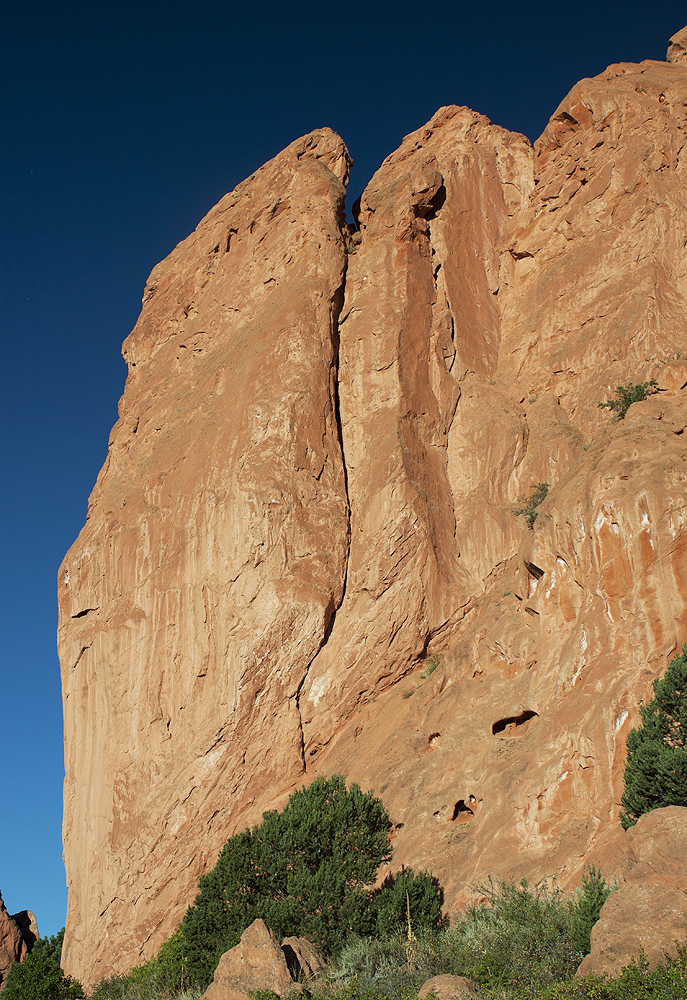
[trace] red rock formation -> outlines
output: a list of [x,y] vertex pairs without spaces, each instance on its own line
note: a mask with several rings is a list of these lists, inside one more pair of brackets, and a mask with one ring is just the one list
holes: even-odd
[[[687,69],[674,36],[670,63],[620,64],[572,89],[535,147],[465,108],[444,108],[385,161],[360,200],[361,239],[351,240],[340,216],[349,159],[341,140],[326,129],[299,140],[228,195],[150,277],[140,320],[124,348],[130,371],[107,461],[91,498],[88,522],[60,570],[60,631],[66,730],[65,854],[70,892],[64,955],[66,971],[89,983],[151,955],[176,924],[225,839],[317,773],[341,772],[382,795],[395,823],[395,861],[435,870],[453,907],[487,874],[577,877],[587,860],[600,861],[609,875],[627,865],[626,839],[617,821],[626,735],[650,684],[687,637],[685,494],[687,399],[687,288],[685,163]],[[619,385],[654,378],[663,390],[615,422],[598,405]],[[552,485],[531,532],[511,511],[518,497],[539,481]],[[440,666],[427,676],[427,656],[443,653]]]
[[13,963],[22,961],[38,936],[38,931],[34,914],[30,911],[21,911],[17,914],[10,915],[7,910],[0,894],[0,989]]
[[645,815],[627,832],[630,860],[628,870],[617,889],[606,901],[591,934],[591,950],[578,971],[578,976],[590,973],[616,975],[638,955],[640,945],[651,968],[664,961],[666,955],[677,956],[675,943],[687,940],[687,809],[674,806],[655,810]]

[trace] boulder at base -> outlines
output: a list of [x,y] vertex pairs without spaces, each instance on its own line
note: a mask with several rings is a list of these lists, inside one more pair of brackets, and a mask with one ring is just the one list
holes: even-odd
[[618,890],[609,896],[591,933],[591,951],[581,964],[577,974],[617,975],[638,953],[641,947],[651,968],[662,962],[666,954],[676,955],[675,942],[687,942],[687,808],[672,806],[646,813],[627,833],[636,862],[620,884]]
[[250,1000],[250,993],[257,990],[269,990],[283,997],[292,991],[301,989],[292,976],[287,959],[293,959],[294,974],[304,973],[307,979],[324,968],[324,962],[313,946],[303,938],[287,938],[281,947],[272,932],[261,919],[257,919],[244,932],[239,943],[222,955],[213,980],[201,1000]]
[[320,976],[326,969],[326,962],[315,946],[305,938],[290,936],[282,940],[282,950],[284,954],[290,971],[294,979],[300,982],[302,978],[306,980],[313,980]]
[[477,997],[476,985],[469,979],[465,977],[446,974],[433,977],[424,984],[418,994],[419,1000],[424,1000],[429,994],[433,994],[439,1000],[466,1000]]

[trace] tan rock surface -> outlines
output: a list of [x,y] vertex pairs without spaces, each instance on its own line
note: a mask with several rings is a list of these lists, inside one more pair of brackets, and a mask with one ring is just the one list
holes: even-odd
[[[647,62],[618,65],[572,89],[535,147],[465,108],[443,108],[384,162],[360,200],[361,240],[342,233],[340,213],[348,161],[342,142],[326,129],[299,140],[227,196],[151,276],[140,320],[124,348],[131,372],[86,525],[60,570],[60,633],[66,732],[65,849],[70,895],[65,948],[65,970],[89,983],[150,956],[177,923],[225,839],[317,773],[339,772],[382,795],[394,822],[395,861],[436,872],[452,909],[487,875],[578,878],[588,859],[622,875],[636,859],[618,823],[626,735],[638,719],[637,704],[687,637],[687,392],[686,138],[687,66]],[[619,385],[656,378],[663,390],[615,422],[598,405]],[[543,480],[552,487],[531,532],[511,513],[518,497]],[[444,653],[439,667],[426,677],[427,656]]]
[[291,977],[283,951],[274,935],[262,920],[258,919],[245,930],[239,943],[222,956],[212,982],[203,995],[202,1000],[251,1000],[251,990],[269,990],[284,998],[295,986]]
[[615,975],[637,955],[641,947],[650,966],[663,962],[666,954],[677,956],[675,942],[687,942],[687,808],[669,807],[643,815],[627,834],[637,861],[626,874],[619,887],[606,901],[591,934],[591,950],[577,974]]
[[[339,771],[382,794],[397,827],[394,862],[430,868],[445,885],[449,907],[470,896],[471,887],[491,874],[519,877],[559,873],[564,881],[578,881],[586,861],[602,862],[607,875],[622,874],[630,860],[617,822],[627,733],[637,721],[637,705],[687,636],[687,551],[685,526],[687,383],[687,259],[680,247],[687,209],[684,165],[678,154],[685,142],[687,71],[674,65],[615,66],[598,78],[578,84],[557,111],[536,148],[534,193],[508,224],[500,242],[498,362],[494,372],[458,371],[460,395],[446,445],[456,520],[457,569],[466,568],[474,600],[458,629],[429,648],[448,651],[432,677],[422,679],[422,661],[404,683],[358,711],[316,762],[320,771]],[[632,407],[623,421],[615,423],[597,405],[610,397],[614,386],[656,376],[664,392]],[[533,483],[553,485],[531,532],[516,523],[510,503]],[[366,233],[349,275],[344,313],[348,309],[349,287],[368,239]],[[329,656],[329,643],[316,658],[314,668]],[[447,206],[430,223],[431,238]],[[349,672],[336,678],[337,690],[347,683]],[[346,343],[346,320],[342,325],[342,360]]]
[[670,38],[670,41],[667,54],[667,61],[672,63],[687,64],[687,26]]

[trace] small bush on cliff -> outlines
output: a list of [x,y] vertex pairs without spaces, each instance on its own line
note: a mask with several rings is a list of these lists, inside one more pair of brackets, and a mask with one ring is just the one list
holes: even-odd
[[209,984],[222,953],[237,944],[244,929],[260,916],[279,938],[293,934],[311,937],[329,955],[340,948],[350,933],[371,934],[380,926],[392,926],[398,919],[400,885],[412,898],[420,924],[436,925],[440,918],[441,890],[429,875],[406,872],[373,894],[368,887],[374,880],[379,865],[390,859],[392,852],[388,839],[390,820],[381,801],[353,784],[348,790],[342,777],[318,778],[311,785],[292,794],[283,812],[265,812],[261,824],[228,839],[213,870],[201,879],[198,896],[185,915],[180,928],[184,969],[191,980],[202,986]]
[[2,992],[2,1000],[74,1000],[85,996],[80,984],[76,980],[64,975],[60,965],[64,928],[58,934],[47,938],[38,938],[33,947],[22,963],[16,963],[12,965]]
[[538,513],[537,509],[545,499],[549,492],[551,486],[547,483],[539,483],[532,487],[530,498],[521,498],[522,507],[514,511],[516,516],[524,516],[529,528],[533,529]]
[[624,419],[629,407],[634,403],[645,400],[648,396],[659,392],[658,382],[653,378],[649,381],[641,384],[630,383],[626,386],[617,386],[615,392],[616,399],[598,403],[599,408],[609,408],[614,415],[616,421]]
[[679,656],[671,661],[663,679],[656,679],[653,684],[654,696],[648,705],[639,707],[643,724],[629,732],[627,743],[627,758],[624,775],[625,788],[622,800],[623,810],[620,815],[623,827],[627,829],[635,823],[641,815],[656,808],[673,805],[687,806],[687,643]]

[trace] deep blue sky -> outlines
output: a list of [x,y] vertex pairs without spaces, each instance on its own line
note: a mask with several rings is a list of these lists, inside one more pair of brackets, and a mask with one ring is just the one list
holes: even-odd
[[0,32],[2,182],[2,414],[0,744],[0,889],[9,910],[34,909],[42,935],[55,933],[65,922],[66,892],[61,856],[62,726],[58,661],[55,649],[57,568],[85,520],[87,500],[104,457],[126,375],[119,346],[136,321],[146,276],[221,196],[298,136],[326,124],[342,134],[355,161],[349,190],[352,202],[386,155],[444,104],[465,104],[533,140],[576,80],[600,73],[610,62],[664,59],[669,36],[687,23],[685,1],[664,0],[653,9],[645,0],[610,5],[580,0],[575,3],[410,4],[404,0],[336,3],[147,2],[57,3],[8,1]]

